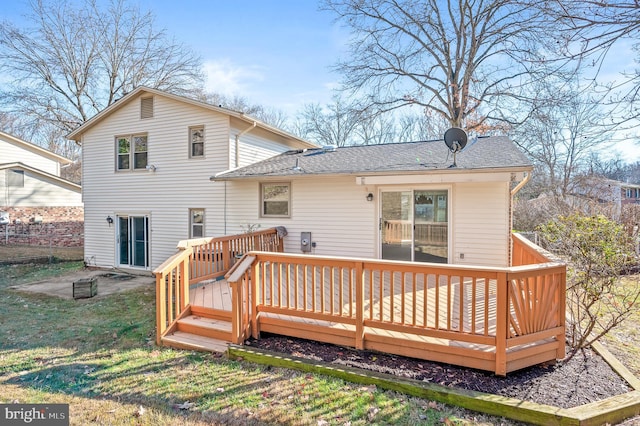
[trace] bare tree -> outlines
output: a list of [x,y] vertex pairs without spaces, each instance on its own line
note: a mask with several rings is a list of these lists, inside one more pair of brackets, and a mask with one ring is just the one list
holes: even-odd
[[153,16],[127,4],[125,0],[113,0],[105,6],[94,0],[80,3],[64,0],[32,0],[31,13],[27,18],[31,26],[19,28],[7,22],[0,24],[0,70],[12,80],[1,93],[2,105],[5,109],[37,119],[39,124],[48,123],[67,133],[138,86],[144,85],[184,95],[200,87],[202,81],[200,60],[191,50],[168,37],[164,31],[156,29]]
[[400,141],[423,141],[443,138],[442,137],[450,125],[440,117],[434,117],[433,112],[422,109],[421,113],[412,113],[406,112],[401,115],[398,120],[397,139]]
[[547,178],[547,186],[545,190],[550,191],[564,198],[569,194],[576,177],[588,170],[590,154],[607,146],[612,140],[611,127],[606,125],[607,112],[603,110],[599,104],[599,98],[594,98],[587,87],[581,87],[575,81],[556,80],[548,79],[537,86],[537,90],[550,101],[545,104],[540,104],[525,123],[515,128],[512,133],[513,139],[537,165]]
[[228,96],[218,93],[203,92],[197,99],[205,102],[249,115],[277,128],[286,129],[288,126],[288,117],[284,111],[273,108],[251,103],[248,98],[241,96]]
[[[640,51],[640,3],[636,0],[603,1],[597,0],[555,0],[531,3],[541,8],[554,24],[548,28],[556,31],[557,46],[561,55],[570,59],[578,59],[595,67],[597,78],[606,58],[618,47],[631,42],[635,55]],[[615,112],[618,116],[621,124],[628,120],[640,118],[640,109],[636,106],[640,99],[640,71],[636,66],[629,70],[620,70],[619,79],[608,86],[616,92],[607,103],[618,108]],[[639,62],[639,58],[635,57],[635,63]]]
[[[386,112],[408,105],[418,105],[446,119],[452,126],[465,127],[480,126],[486,118],[496,117],[504,120],[510,118],[496,114],[500,99],[523,96],[523,84],[537,77],[535,65],[544,63],[535,44],[545,33],[542,15],[522,2],[509,0],[476,1],[468,0],[453,1],[433,0],[325,0],[325,9],[335,12],[338,20],[351,29],[352,37],[349,57],[336,67],[343,75],[346,88],[367,95],[367,102]],[[466,119],[477,112],[481,118],[470,122]]]
[[345,101],[341,95],[337,94],[333,96],[333,102],[323,107],[319,104],[306,104],[294,125],[295,129],[295,133],[302,137],[310,139],[320,145],[335,145],[339,147],[349,145],[357,144],[357,129],[363,119],[362,109]]
[[398,142],[397,138],[395,120],[391,115],[375,114],[368,115],[362,115],[362,119],[357,124],[354,130],[357,138],[356,144],[363,145],[371,145]]

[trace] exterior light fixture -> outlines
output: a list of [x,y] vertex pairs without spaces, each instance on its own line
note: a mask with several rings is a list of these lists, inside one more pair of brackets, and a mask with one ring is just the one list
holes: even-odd
[[111,226],[112,225],[114,221],[112,217],[111,216],[107,216],[106,220],[110,228]]
[[367,201],[371,202],[371,200],[372,202],[374,197],[373,193],[368,193],[368,195],[366,197]]

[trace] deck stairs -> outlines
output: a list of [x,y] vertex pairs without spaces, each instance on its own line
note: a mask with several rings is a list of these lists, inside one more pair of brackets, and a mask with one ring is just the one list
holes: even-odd
[[231,317],[230,313],[213,309],[200,307],[190,306],[177,321],[173,329],[163,336],[161,340],[163,345],[181,349],[205,351],[222,353],[226,352],[229,344],[232,340],[232,333]]

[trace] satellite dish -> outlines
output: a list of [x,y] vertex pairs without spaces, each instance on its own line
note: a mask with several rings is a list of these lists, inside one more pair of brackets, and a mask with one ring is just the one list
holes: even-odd
[[466,132],[462,129],[458,128],[449,128],[444,134],[444,139],[445,143],[449,149],[453,154],[453,164],[448,168],[457,168],[456,159],[456,154],[462,150],[466,146],[467,142],[467,136]]
[[444,140],[449,149],[454,153],[460,152],[466,146],[468,138],[467,139],[467,134],[463,129],[457,128],[449,128],[444,134]]

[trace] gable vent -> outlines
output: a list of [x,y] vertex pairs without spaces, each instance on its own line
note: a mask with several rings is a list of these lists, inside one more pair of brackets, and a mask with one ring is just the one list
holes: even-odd
[[141,119],[152,118],[153,116],[153,97],[148,97],[144,98],[141,98]]

